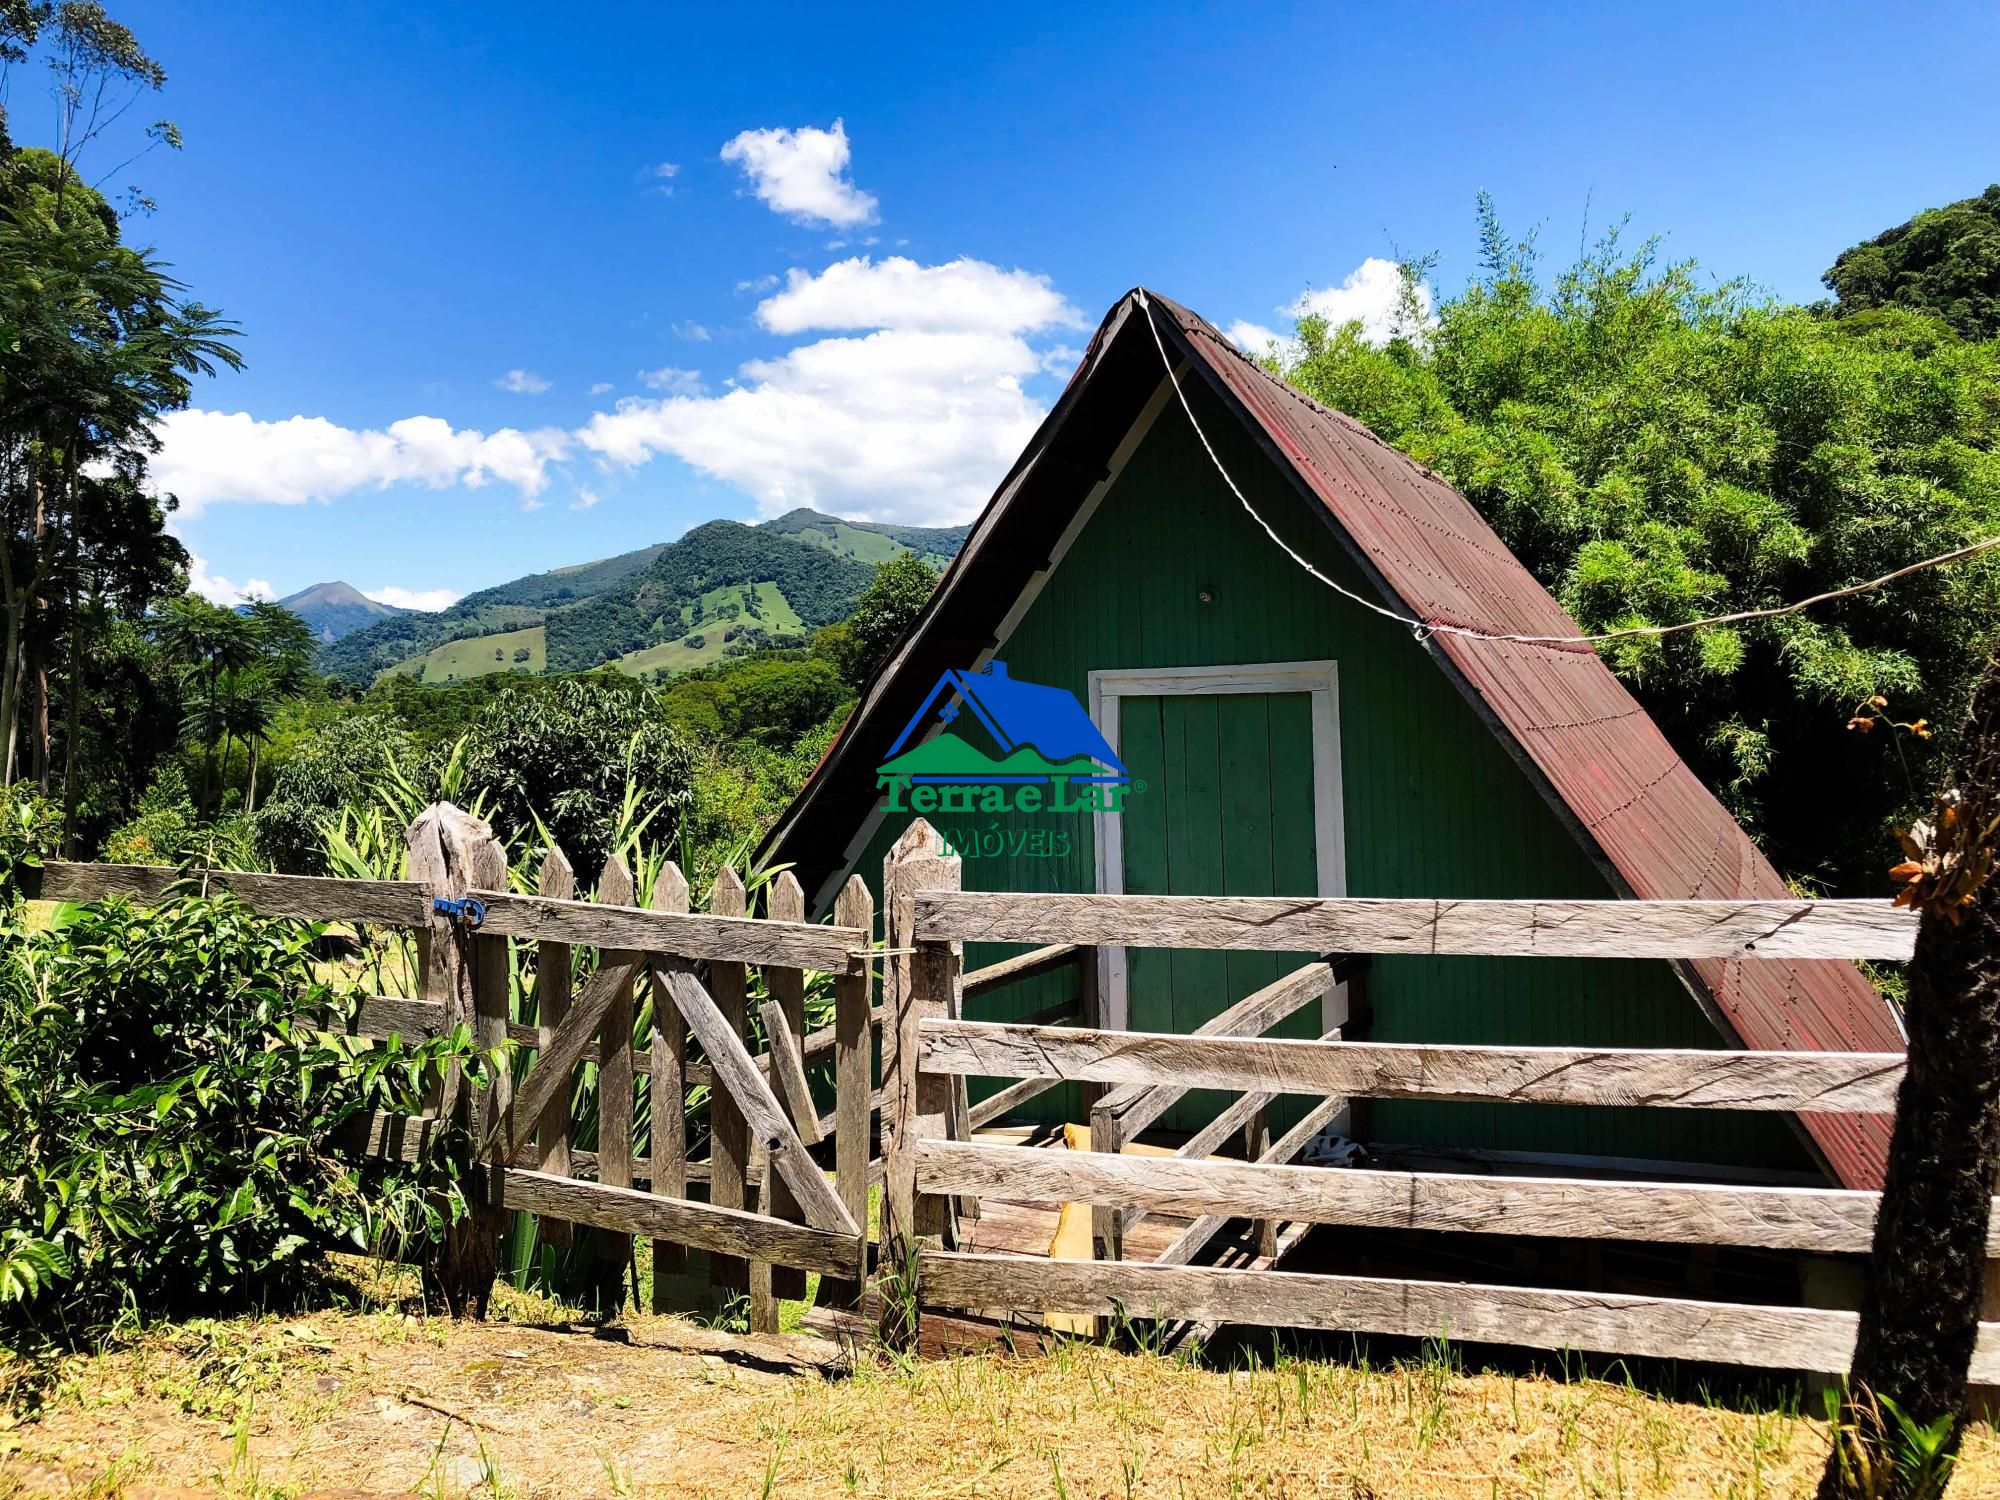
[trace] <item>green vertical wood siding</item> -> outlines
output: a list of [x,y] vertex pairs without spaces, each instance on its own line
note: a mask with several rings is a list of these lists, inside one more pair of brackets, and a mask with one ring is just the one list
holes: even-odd
[[[1447,678],[1403,628],[1344,600],[1305,573],[1261,532],[1218,478],[1177,405],[1168,404],[1000,654],[1016,678],[1066,687],[1085,701],[1091,669],[1337,661],[1347,884],[1354,896],[1454,898],[1606,898],[1608,883]],[[1230,887],[1232,854],[1253,866],[1267,837],[1283,893],[1311,893],[1311,781],[1299,782],[1308,718],[1278,696],[1225,710],[1222,699],[1136,700],[1121,725],[1122,749],[1161,770],[1127,814],[1127,871],[1164,858]],[[1659,961],[1394,957],[1376,960],[1370,982],[1375,1040],[1648,1047],[1722,1046],[1718,1036],[1667,966]],[[1759,1114],[1379,1101],[1371,1109],[1374,1140],[1785,1166],[1808,1162],[1783,1118]],[[1322,571],[1365,594],[1371,592],[1330,533],[1252,439],[1204,393],[1191,392],[1211,441],[1261,514]],[[1139,974],[1166,962],[1175,1030],[1187,1030],[1277,973],[1275,960],[1216,954],[1132,955],[1132,1015],[1152,1021],[1156,1000],[1139,994]],[[967,858],[963,875],[968,889],[1090,891],[1095,880],[1089,818],[1077,815],[1061,858]],[[977,1017],[1006,1020],[1055,1000],[1067,981],[1054,976],[980,1002]],[[902,820],[884,820],[857,865],[872,886]],[[1052,823],[1052,818],[939,819],[973,833]],[[1049,1094],[1044,1117],[1076,1119],[1073,1090]],[[1255,802],[1261,785],[1283,798],[1260,833]],[[966,957],[974,967],[1020,949],[976,944]],[[1256,776],[1231,773],[1257,756],[1261,733],[1269,769]]]
[[[1318,891],[1308,697],[1307,693],[1126,697],[1121,704],[1119,749],[1128,771],[1149,790],[1129,799],[1122,815],[1125,892],[1136,894],[1293,895]],[[1217,996],[1241,997],[1267,984],[1315,955],[1135,949],[1128,956],[1128,1024],[1132,1030],[1190,1032],[1215,1014]],[[1196,1092],[1163,1119],[1163,1128],[1194,1130],[1210,1119],[1228,1097]],[[1319,1007],[1311,1006],[1288,1020],[1272,1034],[1308,1038],[1319,1035]],[[1302,1102],[1276,1114],[1281,1121],[1305,1108]]]

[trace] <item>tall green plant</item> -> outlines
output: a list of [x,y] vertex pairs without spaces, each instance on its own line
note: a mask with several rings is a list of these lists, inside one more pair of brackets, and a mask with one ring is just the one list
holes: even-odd
[[[1463,293],[1439,302],[1434,321],[1382,347],[1315,317],[1299,322],[1299,351],[1283,374],[1310,395],[1357,418],[1458,487],[1586,632],[1682,623],[1726,612],[1770,607],[1884,573],[2000,531],[2000,344],[1965,342],[1937,319],[1898,309],[1839,319],[1761,299],[1740,283],[1713,283],[1688,263],[1663,265],[1652,242],[1630,249],[1613,232],[1567,268],[1547,274],[1531,241],[1511,240],[1482,198],[1483,269]],[[1885,826],[1935,774],[1939,743],[1913,747],[1913,783],[1893,763],[1884,737],[1842,733],[1855,704],[1885,695],[1900,719],[1955,724],[2000,618],[2000,555],[1990,554],[1798,615],[1610,644],[1601,651],[1675,744],[1787,872],[1844,891],[1879,890]]]

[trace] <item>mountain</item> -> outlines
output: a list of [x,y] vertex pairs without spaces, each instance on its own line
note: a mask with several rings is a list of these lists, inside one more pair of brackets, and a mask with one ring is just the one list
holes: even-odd
[[418,612],[371,600],[347,583],[335,581],[315,584],[277,602],[302,618],[322,644],[329,644],[378,622]]
[[766,645],[805,640],[813,630],[846,617],[882,562],[912,551],[939,569],[954,556],[970,528],[916,528],[853,522],[803,509],[760,525],[718,520],[694,528],[678,541],[514,580],[470,595],[441,612],[379,620],[324,647],[317,662],[321,671],[362,687],[391,670],[438,682],[504,671],[581,671],[608,663],[633,674],[683,671]]
[[849,521],[801,507],[759,527],[855,560],[878,565],[906,551],[913,551],[928,565],[941,572],[957,554],[970,531],[970,525],[932,528]]

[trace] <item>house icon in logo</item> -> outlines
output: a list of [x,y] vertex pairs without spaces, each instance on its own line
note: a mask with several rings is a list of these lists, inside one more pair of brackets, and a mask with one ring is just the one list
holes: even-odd
[[[889,790],[893,807],[911,787],[1036,788],[1035,794],[1009,797],[1007,804],[1021,811],[1082,809],[1071,787],[1101,789],[1102,801],[1093,792],[1092,802],[1116,811],[1116,794],[1131,783],[1125,768],[1072,692],[1012,679],[1004,662],[995,661],[979,672],[946,670],[877,766],[877,785]],[[961,734],[967,714],[998,749],[990,754]],[[933,724],[943,724],[943,731],[924,739]],[[979,810],[992,808],[995,798],[978,802]],[[968,799],[952,796],[944,805],[953,806]],[[1052,789],[1045,799],[1038,789]]]

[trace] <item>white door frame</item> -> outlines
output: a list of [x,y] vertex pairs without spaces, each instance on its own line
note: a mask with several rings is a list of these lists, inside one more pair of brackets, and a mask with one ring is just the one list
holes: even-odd
[[[1346,894],[1346,880],[1337,663],[1331,660],[1195,667],[1103,669],[1088,673],[1090,716],[1115,754],[1119,752],[1120,708],[1124,698],[1193,695],[1303,693],[1309,694],[1318,896],[1335,897]],[[1104,894],[1124,893],[1122,814],[1093,813],[1096,890]],[[1125,948],[1105,945],[1099,949],[1098,968],[1105,1027],[1127,1030],[1129,1013]]]

